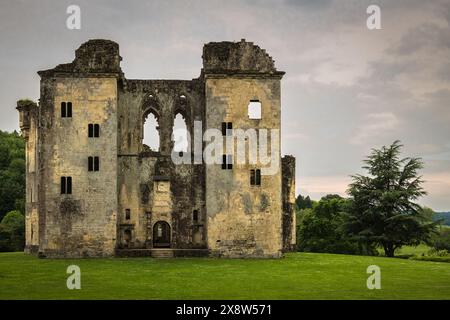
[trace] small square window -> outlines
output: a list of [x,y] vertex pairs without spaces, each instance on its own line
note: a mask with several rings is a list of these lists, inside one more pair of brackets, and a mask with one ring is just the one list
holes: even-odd
[[261,113],[262,115],[262,106],[260,101],[258,100],[250,100],[248,107],[248,113],[249,119],[260,119],[262,118]]

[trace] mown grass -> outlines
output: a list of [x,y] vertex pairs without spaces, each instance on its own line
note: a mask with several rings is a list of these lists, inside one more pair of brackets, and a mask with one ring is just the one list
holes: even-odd
[[[203,258],[179,259],[126,258],[61,260],[40,259],[21,253],[0,253],[0,299],[450,299],[450,264],[445,263],[377,257],[306,253],[288,253],[285,258],[276,260],[240,260]],[[66,286],[66,268],[73,263],[81,268],[81,290],[68,290]],[[366,288],[367,267],[374,264],[381,268],[381,290],[370,290]]]

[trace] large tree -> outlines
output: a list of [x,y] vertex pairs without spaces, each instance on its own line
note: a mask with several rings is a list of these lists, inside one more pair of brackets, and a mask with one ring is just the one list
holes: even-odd
[[404,245],[417,245],[422,242],[429,242],[436,225],[429,218],[415,201],[426,193],[422,187],[423,180],[417,172],[424,167],[420,158],[400,158],[402,145],[396,140],[392,145],[373,150],[364,163],[363,169],[367,170],[369,175],[352,175],[353,183],[350,184],[348,192],[353,199],[353,204],[349,212],[346,227],[347,232],[361,243],[365,245],[377,245],[383,248],[386,256],[393,257],[396,249]]

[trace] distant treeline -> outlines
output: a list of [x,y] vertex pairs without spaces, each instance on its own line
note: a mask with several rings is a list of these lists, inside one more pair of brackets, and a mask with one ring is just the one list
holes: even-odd
[[437,221],[441,220],[442,222],[442,224],[450,226],[450,212],[436,212],[433,217],[434,220]]
[[0,251],[18,251],[23,250],[24,244],[24,225],[25,203],[25,141],[16,131],[9,133],[0,130]]

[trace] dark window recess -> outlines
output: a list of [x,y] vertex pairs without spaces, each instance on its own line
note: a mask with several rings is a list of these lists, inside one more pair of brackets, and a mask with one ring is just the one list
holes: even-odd
[[99,171],[99,157],[88,157],[88,171]]
[[226,155],[223,155],[222,158],[222,169],[226,169],[227,167],[226,161],[227,159]]
[[89,124],[88,127],[88,137],[99,137],[100,128],[99,124]]
[[67,186],[66,188],[67,194],[72,194],[72,177],[67,177],[66,182],[67,182]]
[[198,210],[194,210],[193,213],[193,221],[196,222],[198,221]]
[[261,185],[261,170],[259,169],[256,170],[255,184],[259,186]]
[[126,220],[130,220],[131,216],[131,212],[130,209],[126,209],[125,212],[125,216]]
[[88,137],[93,137],[94,135],[94,126],[93,124],[89,124],[88,127]]
[[231,136],[232,134],[232,122],[222,122],[222,135],[225,136]]
[[251,170],[250,171],[250,184],[253,185],[261,185],[261,173],[260,169],[253,169]]
[[72,117],[72,104],[71,102],[67,102],[67,117]]
[[61,117],[72,117],[72,103],[70,102],[61,102]]
[[225,153],[222,157],[222,169],[232,169],[233,167],[233,159],[232,155],[225,155]]
[[227,125],[227,130],[226,135],[228,136],[232,136],[232,122],[228,122]]
[[94,137],[99,137],[100,131],[100,125],[98,124],[94,124]]
[[232,169],[233,167],[233,160],[232,155],[227,155],[227,169]]
[[61,177],[61,187],[60,185],[61,190],[61,194],[72,194],[72,177]]
[[61,177],[61,181],[60,185],[61,189],[61,194],[66,194],[66,177]]
[[88,171],[93,171],[93,157],[88,157]]
[[66,102],[61,102],[61,117],[66,117],[67,115],[67,111]]
[[94,171],[99,171],[99,157],[94,157]]

